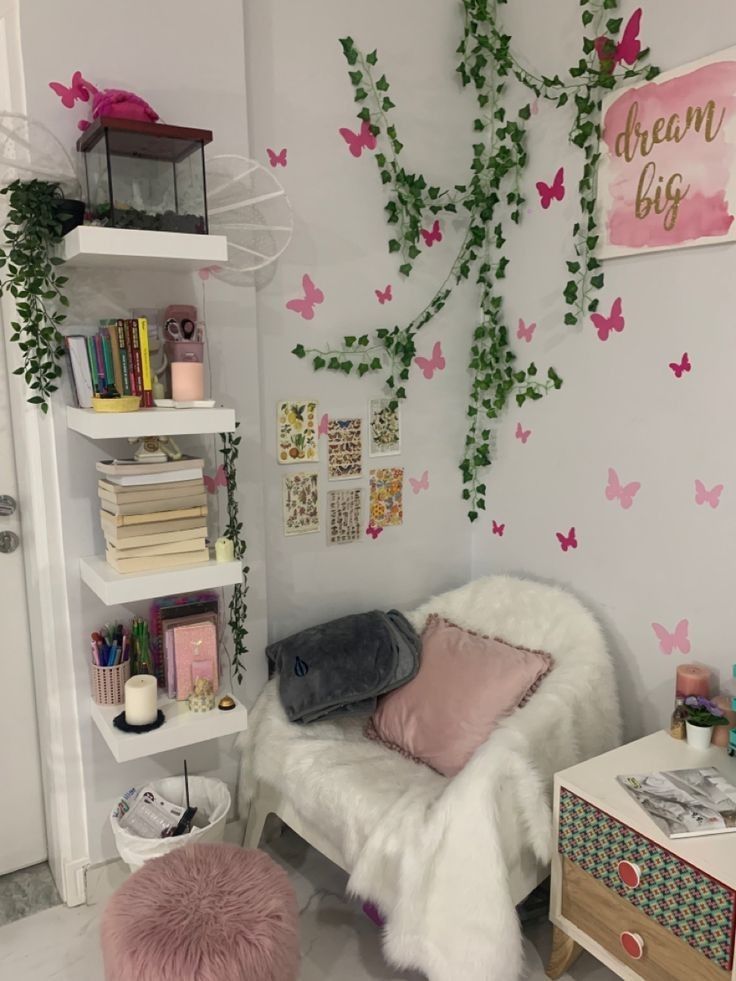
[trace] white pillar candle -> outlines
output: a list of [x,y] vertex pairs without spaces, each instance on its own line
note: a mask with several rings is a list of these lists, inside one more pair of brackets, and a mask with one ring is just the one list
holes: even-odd
[[234,560],[234,545],[232,541],[224,537],[216,539],[215,546],[216,558],[217,562],[230,562]]
[[148,725],[156,721],[158,709],[157,704],[157,680],[154,676],[142,674],[131,677],[125,684],[125,720],[128,725]]

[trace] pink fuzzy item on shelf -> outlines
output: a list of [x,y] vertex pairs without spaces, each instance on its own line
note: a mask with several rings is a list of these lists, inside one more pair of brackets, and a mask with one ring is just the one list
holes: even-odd
[[299,970],[298,910],[294,891],[285,872],[263,852],[226,844],[201,844],[182,847],[160,858],[150,860],[118,889],[105,908],[101,929],[106,981],[297,981]]
[[[102,116],[108,116],[148,122],[155,122],[159,120],[159,115],[143,98],[129,91],[112,88],[100,90],[92,83],[83,77],[80,71],[75,71],[72,77],[72,82],[70,87],[58,82],[50,82],[49,86],[60,99],[66,108],[72,109],[76,102],[89,102],[91,94],[91,116],[93,121]],[[80,120],[77,127],[83,131],[90,127],[89,120]]]

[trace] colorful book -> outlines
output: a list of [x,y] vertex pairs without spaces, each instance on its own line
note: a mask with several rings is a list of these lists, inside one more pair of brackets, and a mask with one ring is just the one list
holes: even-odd
[[90,368],[87,345],[87,338],[81,335],[71,335],[65,338],[65,346],[70,368],[70,374],[72,379],[77,405],[83,408],[91,408],[94,391],[93,380]]
[[106,332],[100,332],[99,334],[104,366],[106,387],[108,391],[115,386],[115,382],[114,369],[112,357],[112,350],[109,337]]
[[219,687],[217,664],[217,629],[214,623],[200,622],[187,625],[178,625],[173,628],[174,653],[176,677],[176,696],[178,700],[184,700],[190,695],[197,677],[204,677],[211,681],[216,692]]
[[121,361],[116,324],[114,322],[103,329],[107,335],[110,349],[115,389],[119,395],[124,395],[124,387]]
[[[144,532],[134,526],[123,527],[119,529],[113,526],[107,526],[103,521],[103,531],[107,544],[125,548],[186,541],[194,536],[206,538],[207,528],[201,522],[187,520],[182,522],[161,523],[158,530],[149,529]],[[170,525],[176,526],[169,530]]]
[[137,320],[132,319],[125,322],[130,341],[131,354],[134,372],[135,384],[135,389],[134,394],[139,395],[143,398],[143,390],[142,371],[140,355],[140,344]]
[[203,564],[209,562],[209,550],[205,548],[197,551],[160,556],[148,556],[136,558],[118,558],[115,553],[108,550],[106,555],[107,563],[119,573],[136,573],[169,569],[173,568]]
[[107,379],[105,369],[104,358],[102,346],[102,337],[97,333],[93,338],[93,342],[98,378],[98,388],[100,393],[106,392],[107,388]]
[[153,501],[139,501],[122,503],[109,501],[106,497],[100,495],[100,503],[103,511],[115,516],[150,516],[162,512],[162,507],[165,507],[165,512],[172,511],[178,514],[183,510],[187,513],[191,513],[191,509],[195,508],[204,509],[206,515],[207,495],[203,492],[199,495],[180,498],[174,497],[165,500],[157,499]]
[[124,320],[120,319],[116,321],[116,325],[118,348],[121,361],[122,379],[122,383],[123,387],[122,394],[127,395],[132,394],[131,383],[130,367],[126,342],[125,325]]
[[138,328],[141,364],[143,407],[153,407],[152,379],[149,346],[148,323],[146,318],[142,318],[136,321]]

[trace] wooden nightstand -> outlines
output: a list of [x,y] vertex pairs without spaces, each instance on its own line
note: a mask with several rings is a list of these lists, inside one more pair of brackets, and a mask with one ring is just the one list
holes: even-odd
[[551,919],[555,927],[553,947],[547,977],[559,979],[584,948],[626,981],[736,981],[734,958],[734,926],[736,919],[736,833],[670,840],[615,780],[621,774],[713,766],[736,785],[736,764],[722,748],[699,752],[661,731],[555,775],[554,818],[556,849],[552,867]]

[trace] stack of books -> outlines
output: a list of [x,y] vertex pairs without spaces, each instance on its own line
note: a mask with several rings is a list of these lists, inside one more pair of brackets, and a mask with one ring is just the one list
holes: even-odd
[[123,460],[97,462],[101,525],[106,541],[106,557],[108,564],[120,573],[133,573],[167,569],[203,563],[209,561],[209,551],[206,545],[207,527],[207,499],[203,476],[204,460],[186,457],[179,460],[159,463],[141,463]]
[[127,320],[102,320],[100,330],[94,336],[72,335],[64,338],[76,402],[81,408],[91,408],[93,396],[106,395],[139,395],[141,407],[153,407],[152,380],[149,347],[149,332],[146,318]]

